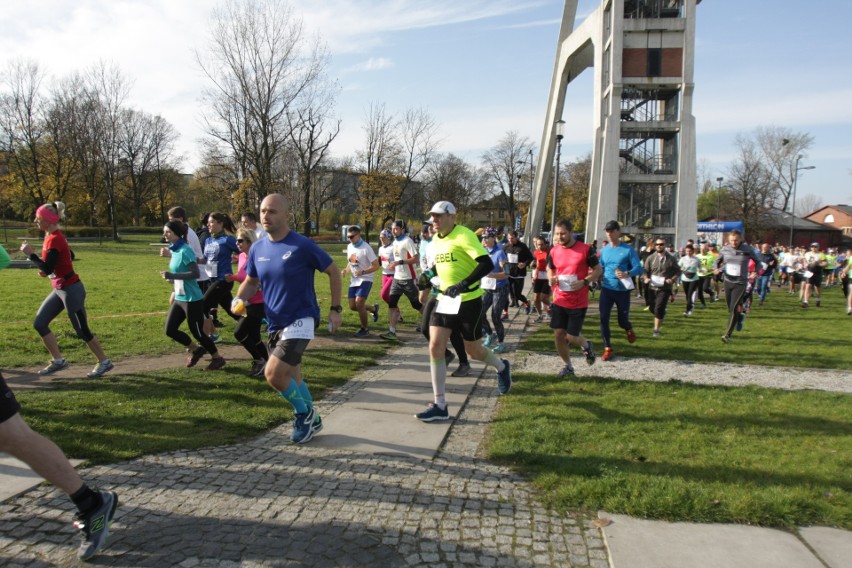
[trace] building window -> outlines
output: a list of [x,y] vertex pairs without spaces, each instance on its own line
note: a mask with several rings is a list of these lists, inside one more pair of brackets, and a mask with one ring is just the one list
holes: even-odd
[[823,222],[827,224],[830,224],[835,222],[835,218],[834,218],[833,214],[829,214],[827,215],[826,215]]

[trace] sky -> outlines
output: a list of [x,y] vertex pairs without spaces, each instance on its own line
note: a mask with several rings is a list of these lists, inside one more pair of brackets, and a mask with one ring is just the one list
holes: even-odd
[[[289,1],[309,33],[319,35],[331,55],[327,74],[340,85],[334,111],[343,124],[331,152],[338,157],[353,155],[363,145],[365,116],[371,104],[384,104],[387,111],[399,115],[409,108],[425,108],[439,125],[440,149],[475,163],[510,130],[531,141],[538,155],[564,3],[550,0],[295,0]],[[799,172],[797,196],[816,195],[825,204],[852,204],[852,56],[852,1],[826,0],[810,3],[793,0],[705,0],[697,7],[694,106],[699,167],[709,178],[724,177],[736,153],[736,134],[751,134],[758,126],[777,126],[812,135],[815,141],[799,164],[815,168]],[[36,60],[49,77],[58,78],[101,61],[115,63],[133,84],[128,105],[165,118],[182,134],[177,148],[185,157],[184,172],[199,166],[198,139],[202,138],[200,94],[207,84],[194,57],[208,46],[211,12],[216,3],[210,0],[42,0],[6,1],[0,13],[0,70],[12,59]],[[590,153],[592,140],[592,69],[587,70],[569,86],[564,119],[567,125],[562,148],[563,163]],[[577,26],[600,2],[579,0]]]

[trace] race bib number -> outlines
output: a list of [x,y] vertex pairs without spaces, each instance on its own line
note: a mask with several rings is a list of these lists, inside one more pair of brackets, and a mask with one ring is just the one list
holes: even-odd
[[296,339],[314,339],[314,318],[310,317],[306,317],[293,322],[288,326],[282,329],[279,336],[281,340]]
[[359,286],[363,283],[363,279],[359,277],[354,277],[354,275],[351,279],[350,283],[350,287],[355,287]]
[[665,277],[660,275],[652,275],[651,278],[651,283],[656,286],[661,287],[665,285]]
[[810,279],[813,275],[814,273],[810,271],[807,270],[802,273],[803,278],[808,279]]
[[173,283],[175,296],[185,296],[185,288],[183,280],[174,280]]
[[481,280],[481,288],[485,290],[496,290],[497,281],[495,278],[489,277],[483,277]]
[[508,263],[513,264],[517,264],[519,259],[519,258],[518,254],[508,253],[507,255]]
[[573,274],[569,274],[565,275],[558,275],[558,284],[559,290],[568,292],[573,291],[572,284],[578,280],[577,275]]
[[734,277],[741,277],[741,264],[727,263],[725,266],[725,271],[727,275]]
[[625,288],[627,290],[633,290],[635,286],[634,285],[633,280],[630,278],[625,277],[620,279],[619,280]]
[[548,280],[548,275],[546,270],[539,270],[541,271],[537,271],[536,278],[538,280]]
[[438,300],[436,310],[437,313],[452,315],[458,314],[459,312],[462,301],[461,296],[456,296],[455,298],[451,298],[445,295],[441,295]]
[[208,263],[204,265],[205,269],[205,272],[209,278],[216,278],[218,274],[218,268],[217,264],[208,262]]

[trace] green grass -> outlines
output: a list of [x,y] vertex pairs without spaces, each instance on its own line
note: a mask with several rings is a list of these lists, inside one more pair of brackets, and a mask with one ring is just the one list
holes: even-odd
[[[226,367],[221,371],[209,374],[197,369],[174,369],[142,374],[108,376],[98,381],[72,381],[55,383],[54,388],[20,391],[16,395],[23,407],[22,415],[33,428],[56,442],[68,456],[96,463],[108,463],[166,451],[228,444],[249,438],[292,419],[292,408],[261,379],[248,377],[242,368]],[[329,390],[347,381],[361,369],[373,365],[386,352],[383,344],[357,344],[351,347],[313,350],[303,361],[303,372],[315,398],[319,399]]]
[[[146,235],[130,235],[121,243],[83,243],[73,246],[76,254],[75,270],[79,273],[87,291],[86,307],[91,329],[98,337],[108,355],[117,361],[130,356],[155,356],[173,352],[180,347],[164,335],[164,325],[171,286],[159,276],[160,271],[167,269],[167,260],[157,256],[158,248],[147,244],[155,240]],[[9,368],[41,365],[48,359],[48,355],[32,325],[38,307],[51,290],[48,280],[38,277],[36,269],[0,269],[0,321],[0,368]],[[92,355],[74,333],[67,316],[62,314],[50,326],[58,337],[63,355],[73,363],[92,363]],[[327,275],[317,273],[314,279],[323,318],[327,314],[330,298]],[[357,313],[344,309],[340,335],[352,335],[359,327]],[[370,294],[369,303],[382,303],[380,327],[372,326],[375,331],[383,330],[387,320],[387,307],[379,298],[381,287],[379,277]],[[322,245],[341,268],[345,266],[344,243]],[[407,323],[417,321],[417,314],[404,299],[400,304]],[[232,337],[233,326],[229,324],[222,336],[225,343],[237,344]],[[317,331],[318,338],[329,334],[322,324]],[[348,279],[343,280],[343,302],[345,306]]]
[[[599,509],[646,518],[699,522],[732,522],[771,526],[826,525],[852,529],[852,398],[847,394],[748,388],[707,387],[680,383],[630,382],[591,377],[566,381],[539,374],[519,374],[511,396],[503,399],[488,439],[489,455],[522,471],[538,490],[542,501],[558,510]],[[613,318],[613,348],[619,356],[834,369],[852,370],[843,294],[836,287],[825,291],[822,308],[801,309],[796,299],[775,289],[764,306],[756,307],[747,318],[744,331],[734,335],[734,343],[725,346],[720,340],[728,312],[721,301],[685,319],[682,293],[664,321],[661,338],[651,338],[653,316],[633,306],[631,319],[640,340],[631,346]],[[554,353],[552,330],[545,326],[526,338],[520,349]],[[583,334],[600,346],[597,313],[588,316]]]
[[[787,292],[774,287],[763,306],[755,306],[747,317],[743,332],[734,332],[732,343],[726,346],[720,340],[727,327],[727,310],[724,301],[709,304],[707,309],[694,309],[691,318],[683,317],[685,306],[683,294],[678,294],[676,304],[670,304],[658,338],[652,338],[653,316],[636,304],[632,305],[630,318],[639,340],[634,344],[628,344],[623,330],[618,326],[614,309],[610,320],[614,353],[627,357],[646,357],[658,359],[683,360],[706,363],[720,362],[772,366],[836,369],[852,369],[852,359],[849,355],[849,331],[852,327],[852,317],[846,316],[845,299],[838,286],[823,291],[822,307],[800,308],[797,296],[788,296]],[[543,325],[537,332],[525,339],[521,349],[554,352],[552,329]],[[600,338],[597,310],[587,316],[583,333],[595,346],[599,355],[603,350]]]
[[852,398],[841,393],[793,392],[752,387],[742,388],[710,387],[676,383],[630,382],[590,378],[557,381],[548,376],[520,374],[511,396],[504,398],[489,437],[491,458],[516,467],[531,479],[544,503],[561,511],[576,509],[603,510],[646,518],[700,522],[732,522],[773,526],[826,525],[852,529],[852,424]]

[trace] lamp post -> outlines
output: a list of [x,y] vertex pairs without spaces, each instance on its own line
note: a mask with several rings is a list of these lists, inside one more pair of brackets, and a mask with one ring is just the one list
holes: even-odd
[[790,219],[790,231],[788,248],[792,249],[793,244],[794,230],[796,197],[798,174],[799,170],[808,170],[815,169],[815,166],[799,166],[799,162],[802,157],[802,154],[796,156],[793,179],[792,196]]
[[724,178],[720,176],[716,178],[717,184],[718,184],[717,189],[717,201],[716,222],[720,221],[720,215],[721,193],[721,185]]
[[565,121],[560,119],[555,123],[555,133],[557,144],[556,164],[555,179],[552,202],[552,206],[550,230],[550,242],[553,243],[553,233],[555,229],[557,196],[559,183],[559,178],[561,151],[561,143],[564,136],[564,129]]

